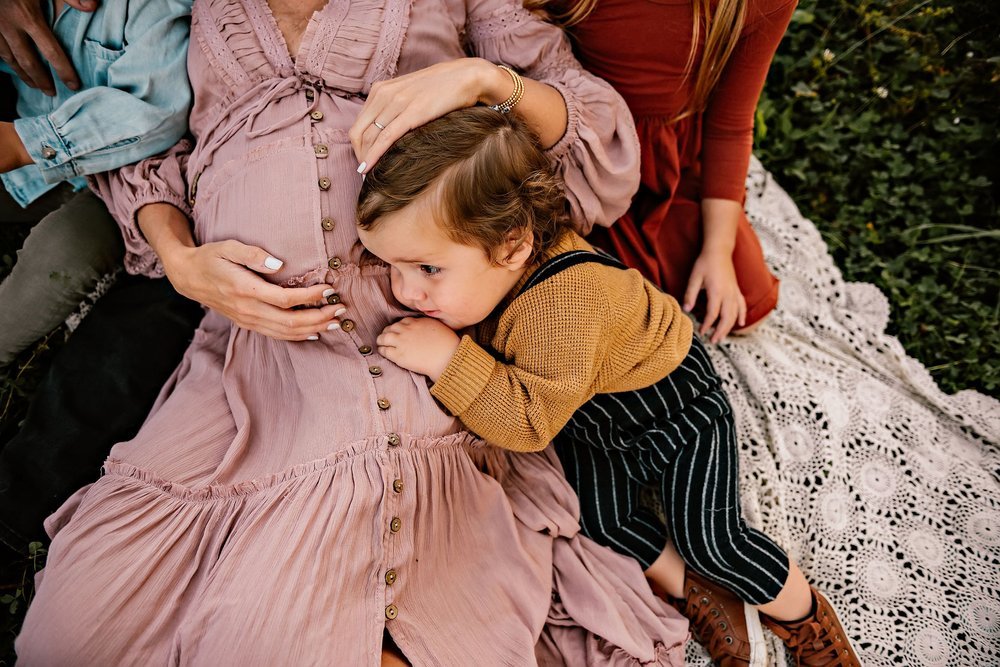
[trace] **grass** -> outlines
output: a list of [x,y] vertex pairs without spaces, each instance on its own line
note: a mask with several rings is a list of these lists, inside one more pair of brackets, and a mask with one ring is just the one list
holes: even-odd
[[[802,0],[774,62],[757,115],[756,152],[819,229],[848,280],[873,282],[888,295],[893,308],[890,332],[898,336],[909,353],[924,363],[945,391],[973,388],[996,396],[1000,390],[1000,234],[997,206],[1000,171],[997,111],[1000,107],[1000,28],[991,5],[970,0],[827,1]],[[5,441],[16,429],[43,369],[63,339],[57,331],[0,373],[0,439]],[[31,577],[45,555],[39,544],[29,557],[8,557],[0,578],[0,600],[4,639],[0,641],[0,665],[13,663],[12,640],[31,594]],[[6,274],[27,229],[0,227],[0,277]]]
[[848,280],[872,282],[887,294],[893,309],[890,328],[910,354],[924,363],[944,390],[977,389],[996,396],[1000,390],[1000,268],[995,258],[1000,252],[998,129],[1000,102],[1000,24],[990,5],[966,0],[903,0],[874,2],[801,0],[773,65],[756,117],[757,154],[819,229]]

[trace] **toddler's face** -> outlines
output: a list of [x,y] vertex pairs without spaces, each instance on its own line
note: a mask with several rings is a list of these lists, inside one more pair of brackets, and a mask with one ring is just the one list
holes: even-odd
[[394,296],[405,306],[439,320],[455,331],[473,325],[486,318],[514,286],[524,271],[523,261],[515,261],[497,265],[492,263],[481,248],[461,244],[451,240],[435,221],[429,197],[422,196],[408,206],[383,217],[372,230],[359,229],[360,239],[367,249],[391,267],[391,283]]

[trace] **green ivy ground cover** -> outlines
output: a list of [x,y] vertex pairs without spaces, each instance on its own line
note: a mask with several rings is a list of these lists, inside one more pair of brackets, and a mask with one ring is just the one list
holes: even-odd
[[756,153],[809,218],[815,222],[848,280],[872,282],[888,295],[892,307],[890,332],[898,336],[909,353],[924,363],[944,390],[951,392],[970,387],[996,396],[1000,390],[1000,229],[997,207],[1000,160],[997,135],[1000,106],[1000,28],[996,6],[975,0],[874,2],[801,0],[770,72],[756,120]]

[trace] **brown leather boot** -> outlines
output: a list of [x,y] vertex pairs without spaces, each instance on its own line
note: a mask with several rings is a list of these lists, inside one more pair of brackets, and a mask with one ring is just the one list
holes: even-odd
[[692,633],[706,649],[716,665],[720,667],[762,667],[766,664],[767,652],[757,608],[746,604],[734,594],[688,569],[685,581],[685,597],[681,599],[664,596],[680,613],[689,619]]
[[782,622],[762,614],[761,618],[766,626],[785,643],[794,657],[796,665],[807,667],[860,667],[860,662],[849,642],[848,637],[829,602],[815,588],[811,588],[813,599],[813,612],[802,620],[791,622]]

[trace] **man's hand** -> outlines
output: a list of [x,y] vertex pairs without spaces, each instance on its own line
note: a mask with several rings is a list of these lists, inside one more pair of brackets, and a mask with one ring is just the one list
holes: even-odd
[[[42,9],[40,0],[3,0],[0,4],[0,59],[4,60],[25,83],[32,87],[41,89],[50,96],[55,96],[55,87],[47,65],[51,65],[65,85],[73,90],[78,90],[81,84],[72,64],[52,32]],[[99,0],[57,0],[54,7],[57,14],[64,4],[86,12],[96,10]]]
[[423,317],[408,317],[390,325],[383,330],[376,340],[379,354],[405,369],[428,376],[435,383],[447,367],[460,342],[458,335],[444,324],[436,319]]

